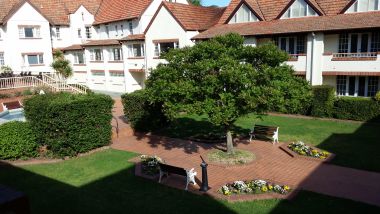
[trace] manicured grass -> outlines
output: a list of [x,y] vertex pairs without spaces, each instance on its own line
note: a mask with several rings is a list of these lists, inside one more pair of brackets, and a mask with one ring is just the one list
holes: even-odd
[[92,155],[59,163],[21,167],[0,166],[0,183],[24,192],[29,196],[32,208],[32,213],[42,214],[47,213],[148,213],[184,213],[283,213],[370,213],[379,213],[379,208],[347,200],[330,197],[308,192],[301,192],[293,201],[273,200],[233,203],[215,200],[211,198],[196,195],[180,190],[174,189],[134,176],[133,169],[133,164],[127,161],[136,155],[128,152],[112,150],[107,150]]
[[[279,132],[279,138],[281,142],[292,142],[300,140],[306,143],[331,152],[337,154],[336,158],[333,161],[334,164],[360,169],[380,172],[380,148],[379,137],[380,123],[361,123],[353,122],[331,121],[316,119],[306,119],[277,116],[263,116],[259,118],[253,114],[249,114],[239,119],[235,124],[235,134],[246,135],[254,124],[268,125],[280,127]],[[159,134],[180,138],[184,138],[202,133],[215,132],[222,132],[221,127],[216,127],[209,123],[205,117],[197,116],[184,116],[179,118],[168,127],[160,131]]]

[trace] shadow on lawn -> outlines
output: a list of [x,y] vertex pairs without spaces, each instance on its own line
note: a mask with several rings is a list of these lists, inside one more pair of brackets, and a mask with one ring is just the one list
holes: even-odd
[[[171,150],[177,148],[183,149],[187,154],[198,153],[200,148],[207,149],[214,149],[225,150],[226,148],[225,143],[217,143],[211,144],[195,142],[187,139],[196,135],[200,135],[205,134],[214,133],[218,135],[225,136],[224,130],[220,127],[216,126],[209,122],[204,118],[200,120],[196,120],[192,118],[184,118],[179,118],[160,130],[153,132],[153,135],[149,136],[144,133],[136,133],[135,135],[138,140],[149,138],[147,143],[152,147],[156,147],[159,145],[164,146],[166,150]],[[233,126],[232,131],[236,137],[237,134],[241,138],[247,137],[250,130],[242,128],[238,126]],[[239,143],[248,143],[245,141],[239,141]],[[234,144],[236,145],[238,141],[235,140]],[[164,137],[158,137],[160,136],[166,136]]]
[[[61,213],[89,213],[93,214],[100,213],[203,213],[226,213],[230,214],[235,213],[218,201],[208,197],[204,197],[167,187],[145,179],[134,176],[134,167],[128,167],[114,174],[105,177],[82,186],[77,187],[37,174],[33,173],[22,168],[2,164],[0,163],[0,180],[1,184],[22,192],[26,193],[30,201],[32,213],[45,214],[52,213],[56,214]],[[3,212],[0,205],[0,213],[4,213]]]

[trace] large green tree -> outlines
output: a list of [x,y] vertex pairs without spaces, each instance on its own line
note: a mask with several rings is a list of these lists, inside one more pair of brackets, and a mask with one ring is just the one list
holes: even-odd
[[[164,64],[160,64],[151,74],[146,83],[147,94],[152,102],[162,102],[165,114],[170,118],[174,118],[181,112],[200,114],[206,114],[211,123],[224,128],[227,139],[227,153],[234,153],[231,129],[235,121],[241,116],[248,113],[262,113],[270,109],[277,102],[282,103],[288,99],[298,99],[299,109],[303,99],[307,100],[309,86],[307,82],[293,75],[293,69],[282,63],[290,57],[272,44],[254,47],[244,45],[244,38],[236,34],[229,35],[217,37],[210,40],[198,43],[192,47],[172,50],[163,56],[168,62]],[[297,88],[300,92],[295,93],[293,88]]]
[[197,6],[201,6],[202,0],[190,0],[190,3]]

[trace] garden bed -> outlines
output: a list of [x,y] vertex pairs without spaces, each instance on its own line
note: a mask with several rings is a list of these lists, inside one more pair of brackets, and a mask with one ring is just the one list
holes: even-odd
[[[280,146],[280,149],[284,151],[292,157],[295,158],[300,158],[308,160],[320,162],[325,163],[331,162],[332,160],[335,156],[335,154],[328,152],[324,151],[313,146],[307,145],[305,145],[311,152],[315,154],[315,156],[311,156],[311,155],[301,151],[302,150],[298,150],[298,152],[295,151],[290,148],[291,145],[294,145],[299,143],[301,142],[296,142],[298,143],[287,143]],[[319,154],[323,154],[324,155],[319,155]]]

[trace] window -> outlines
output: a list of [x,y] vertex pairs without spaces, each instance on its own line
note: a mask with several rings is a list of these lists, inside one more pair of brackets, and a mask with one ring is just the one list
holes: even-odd
[[120,25],[121,32],[121,36],[125,35],[124,34],[124,26],[122,25]]
[[179,48],[179,43],[177,42],[166,42],[162,43],[155,43],[155,57],[159,57],[162,53],[165,53],[169,51],[170,49],[175,48]]
[[372,11],[380,10],[379,5],[379,0],[357,0],[347,11],[347,13],[363,12]]
[[229,23],[238,23],[249,22],[253,22],[258,21],[258,19],[254,14],[247,6],[248,5],[243,4],[242,5],[232,18]]
[[380,40],[377,33],[349,33],[351,34],[346,33],[344,34],[340,34],[339,39],[339,47],[338,49],[339,53],[367,53],[371,51],[376,52],[380,46]]
[[119,32],[118,31],[118,26],[116,24],[115,27],[116,36],[118,36]]
[[40,38],[40,27],[38,26],[21,26],[23,27],[19,27],[19,37],[22,38]]
[[122,52],[121,48],[112,48],[110,51],[109,57],[110,55],[110,61],[121,61],[122,59]]
[[44,62],[43,58],[43,54],[25,54],[24,56],[24,60],[30,65],[42,65]]
[[0,52],[0,66],[3,66],[5,64],[4,57],[4,53],[2,52]]
[[79,27],[77,30],[78,38],[82,38],[81,29]]
[[107,25],[105,25],[105,30],[107,38],[109,38],[109,26]]
[[282,18],[294,18],[310,16],[317,16],[317,13],[303,0],[296,0],[283,15]]
[[86,38],[89,39],[92,37],[91,31],[91,27],[87,26],[86,28],[85,26],[86,32]]
[[111,77],[124,77],[124,71],[109,71]]
[[290,54],[305,54],[306,52],[306,47],[305,45],[306,41],[306,37],[301,35],[302,36],[287,37],[283,37],[275,38],[275,44],[282,50]]
[[347,83],[346,85],[347,77],[348,76],[337,76],[337,80],[336,78],[337,84],[336,82],[337,86],[337,95],[342,96],[346,95],[346,89]]
[[74,55],[74,63],[77,64],[85,64],[84,53],[82,52],[76,52],[72,55]]
[[103,53],[101,49],[93,49],[91,50],[90,51],[90,57],[91,61],[103,61]]
[[144,51],[144,45],[142,44],[131,44],[133,45],[128,45],[129,57],[143,57],[145,56]]
[[94,76],[105,76],[105,71],[103,70],[91,70],[91,74]]
[[349,96],[370,97],[375,96],[375,95],[380,88],[379,83],[379,77],[375,76],[337,76],[336,83],[337,95],[340,96]]
[[133,24],[131,20],[129,23],[128,21],[129,26],[129,30],[131,35],[133,35]]
[[60,27],[58,25],[55,29],[56,37],[57,39],[61,39]]

